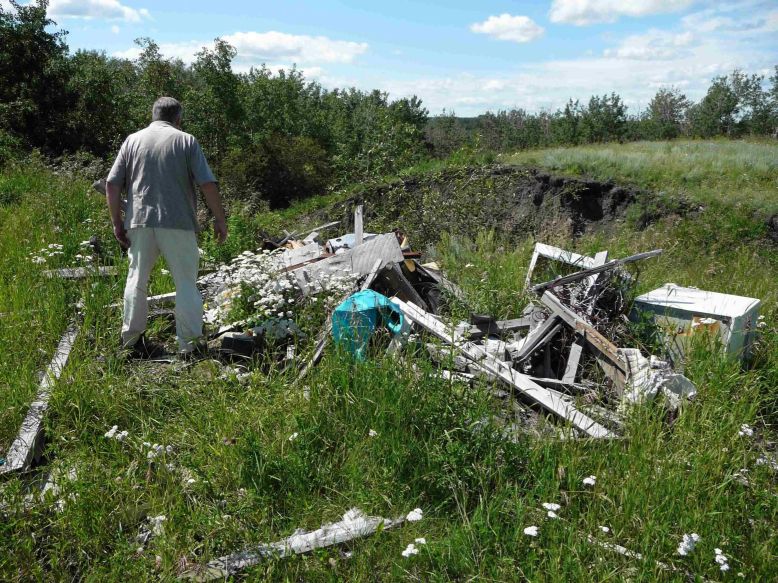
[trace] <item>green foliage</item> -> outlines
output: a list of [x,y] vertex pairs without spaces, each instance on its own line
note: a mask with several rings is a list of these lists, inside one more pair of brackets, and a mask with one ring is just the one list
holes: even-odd
[[71,100],[66,88],[69,71],[64,31],[48,32],[55,23],[46,17],[46,2],[41,1],[24,5],[13,1],[10,8],[0,8],[0,129],[17,136],[33,147],[49,148],[55,151],[63,146],[64,130]]
[[683,132],[683,124],[686,118],[688,110],[691,104],[687,97],[676,88],[663,89],[658,91],[649,104],[648,118],[651,123],[651,130],[655,139],[670,139],[678,137]]
[[236,199],[256,205],[260,201],[267,201],[272,208],[288,206],[292,201],[323,193],[331,183],[332,171],[326,151],[310,137],[272,135],[259,143],[231,150],[222,164],[222,177],[234,191],[233,195]]

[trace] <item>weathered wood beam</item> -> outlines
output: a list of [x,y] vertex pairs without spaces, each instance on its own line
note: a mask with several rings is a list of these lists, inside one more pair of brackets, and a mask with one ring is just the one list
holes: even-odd
[[324,525],[315,531],[299,533],[274,543],[260,545],[254,549],[221,557],[210,562],[203,567],[192,569],[182,574],[179,578],[197,581],[208,581],[226,578],[242,570],[270,560],[286,558],[293,555],[307,553],[317,549],[333,546],[371,535],[380,530],[383,531],[395,528],[405,522],[405,517],[391,519],[365,515],[357,509],[352,509],[346,513],[341,521]]
[[31,404],[17,436],[11,445],[6,455],[5,465],[0,466],[0,474],[28,470],[34,460],[40,456],[43,436],[43,426],[44,416],[47,409],[51,390],[61,375],[67,363],[69,355],[77,337],[78,329],[75,325],[71,325],[63,335],[52,359],[42,376],[35,399]]
[[78,267],[47,270],[42,273],[48,278],[75,279],[83,279],[90,276],[113,276],[117,274],[117,266],[98,266],[96,267]]

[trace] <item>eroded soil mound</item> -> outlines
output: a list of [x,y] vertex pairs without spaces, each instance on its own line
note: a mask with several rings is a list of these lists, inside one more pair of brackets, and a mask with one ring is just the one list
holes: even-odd
[[492,229],[509,238],[522,238],[542,231],[544,235],[577,236],[595,230],[607,229],[624,220],[631,205],[638,202],[637,212],[630,214],[639,228],[664,212],[654,204],[648,212],[646,202],[652,199],[649,193],[627,188],[608,182],[557,177],[531,169],[500,165],[487,167],[456,168],[367,187],[356,193],[354,197],[316,214],[316,221],[343,219],[345,224],[351,224],[354,202],[365,202],[366,223],[372,229],[389,230],[396,227],[412,235],[415,245],[436,242],[442,232],[471,237],[486,229]]

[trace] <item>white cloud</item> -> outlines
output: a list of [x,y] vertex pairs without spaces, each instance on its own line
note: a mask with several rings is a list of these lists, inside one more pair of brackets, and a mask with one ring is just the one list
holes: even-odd
[[119,26],[115,25],[114,25],[112,26],[111,27],[111,32],[114,34],[118,34],[120,33],[120,29]]
[[358,56],[366,52],[369,44],[357,42],[336,40],[323,36],[294,35],[275,31],[267,32],[238,32],[222,37],[237,49],[240,58],[257,61],[278,60],[287,60],[299,63],[350,63]]
[[603,54],[607,57],[612,57],[624,59],[657,60],[666,60],[679,57],[686,49],[694,39],[694,35],[689,31],[678,33],[672,33],[653,29],[644,34],[628,36],[616,49],[606,49]]
[[[236,49],[237,53],[232,69],[239,72],[245,72],[264,63],[272,70],[280,68],[289,69],[293,64],[300,65],[298,69],[310,72],[315,75],[321,74],[321,69],[317,65],[325,63],[349,63],[368,49],[368,43],[334,40],[321,36],[315,37],[270,31],[265,33],[251,32],[238,32],[221,37]],[[212,48],[213,42],[188,41],[177,43],[159,43],[160,53],[166,57],[179,59],[186,63],[192,63],[195,59],[195,55],[205,47]],[[140,50],[137,46],[125,50],[114,52],[113,55],[120,58],[134,59],[139,56]]]
[[483,22],[471,24],[470,29],[473,32],[488,35],[500,40],[511,41],[521,43],[529,42],[542,36],[544,29],[527,16],[516,16],[505,13],[498,16],[491,16]]
[[125,5],[116,0],[51,0],[47,14],[54,18],[68,18],[90,20],[95,19],[118,20],[137,23],[145,19],[150,19],[150,12],[144,8],[137,9]]
[[608,23],[615,22],[621,16],[639,17],[653,14],[670,12],[684,9],[691,5],[695,0],[554,0],[549,13],[551,22],[571,24],[581,26],[598,23]]

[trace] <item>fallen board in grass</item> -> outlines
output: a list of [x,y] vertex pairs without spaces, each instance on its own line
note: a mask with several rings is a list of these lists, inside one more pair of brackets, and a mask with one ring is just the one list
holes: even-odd
[[83,279],[92,276],[115,276],[118,272],[116,266],[100,266],[98,267],[80,267],[49,270],[43,272],[44,276],[50,278],[73,279]]
[[40,454],[40,447],[42,443],[44,416],[47,408],[51,390],[65,368],[70,353],[78,333],[77,327],[73,324],[65,332],[49,365],[43,374],[35,400],[31,404],[18,434],[7,453],[4,465],[0,466],[0,474],[18,471],[26,471],[32,463]]
[[412,304],[404,302],[397,298],[391,299],[411,321],[417,324],[448,344],[454,346],[460,353],[473,362],[475,367],[511,386],[532,401],[545,409],[570,422],[572,426],[590,436],[597,438],[614,437],[614,433],[582,413],[566,398],[560,398],[559,393],[542,387],[523,374],[497,359],[473,343],[457,340],[443,323]]
[[297,554],[307,553],[317,549],[337,545],[374,534],[380,530],[388,530],[405,523],[406,517],[391,519],[364,515],[360,510],[355,508],[345,513],[341,521],[324,525],[315,531],[299,533],[274,543],[260,545],[254,549],[225,556],[214,560],[202,567],[190,570],[182,574],[180,578],[198,581],[209,581],[228,577],[242,570],[259,564],[264,561],[284,558]]

